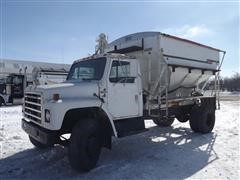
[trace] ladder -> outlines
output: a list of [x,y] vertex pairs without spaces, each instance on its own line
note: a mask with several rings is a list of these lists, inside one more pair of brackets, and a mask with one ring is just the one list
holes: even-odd
[[[161,54],[160,56],[161,58],[159,62],[159,77],[154,83],[153,87],[150,91],[150,95],[148,107],[148,115],[151,117],[158,118],[165,117],[163,118],[168,118],[169,114],[168,101],[168,96],[169,78],[169,71],[168,66],[163,56],[163,51],[161,48]],[[157,110],[158,108],[157,114],[152,112],[153,109],[156,110],[156,106],[158,107]],[[157,105],[154,100],[154,98],[155,100],[157,96]],[[164,103],[165,100],[165,105],[163,108],[162,106]]]
[[215,75],[215,82],[214,86],[215,92],[214,96],[216,97],[217,104],[216,109],[219,110],[220,110],[220,75],[218,71]]

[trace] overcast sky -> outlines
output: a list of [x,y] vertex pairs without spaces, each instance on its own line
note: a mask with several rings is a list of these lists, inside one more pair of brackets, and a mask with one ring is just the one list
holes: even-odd
[[227,51],[222,73],[225,77],[239,71],[239,3],[236,1],[216,2],[210,2],[204,1],[196,3],[188,2],[147,2],[79,2],[73,1],[69,2],[41,1],[19,1],[1,0],[1,58],[62,63],[71,63],[75,60],[94,52],[95,45],[95,41],[98,35],[103,32],[108,35],[110,41],[125,35],[137,32],[146,31],[158,31],[182,37],[212,46]]

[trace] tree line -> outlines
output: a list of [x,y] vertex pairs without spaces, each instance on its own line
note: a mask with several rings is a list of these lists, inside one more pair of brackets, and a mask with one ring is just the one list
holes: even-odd
[[237,71],[234,75],[229,78],[227,77],[223,78],[222,86],[222,90],[233,91],[240,91],[240,73],[237,73]]
[[[220,77],[220,81],[219,79],[220,85],[220,90],[223,91],[240,91],[240,73],[237,72],[230,77]],[[205,88],[206,90],[213,89],[214,87],[214,79],[210,81],[209,81],[206,86]]]

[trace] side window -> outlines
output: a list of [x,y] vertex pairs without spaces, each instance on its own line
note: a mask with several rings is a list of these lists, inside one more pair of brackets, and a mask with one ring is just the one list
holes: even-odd
[[21,77],[14,77],[13,80],[13,84],[18,85],[22,84],[23,82]]
[[130,62],[122,61],[113,61],[112,64],[110,73],[110,77],[109,78],[110,82],[121,83],[134,83],[135,78],[134,77],[130,77]]

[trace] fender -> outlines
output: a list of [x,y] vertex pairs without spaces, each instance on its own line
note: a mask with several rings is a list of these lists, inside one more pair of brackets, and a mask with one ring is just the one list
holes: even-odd
[[118,136],[113,120],[113,118],[109,112],[105,107],[106,106],[101,106],[103,107],[100,107],[106,114],[111,124],[113,132],[115,137],[119,137]]
[[49,109],[51,112],[51,121],[50,123],[46,123],[43,118],[41,126],[51,130],[57,130],[61,129],[62,124],[64,119],[65,114],[69,111],[75,109],[88,108],[92,108],[96,107],[102,109],[103,112],[105,113],[109,120],[113,130],[114,136],[118,137],[117,136],[117,133],[114,125],[112,116],[110,114],[104,106],[102,106],[102,102],[97,97],[93,96],[94,97],[73,98],[60,99],[60,100],[56,102],[52,101],[45,102],[44,107],[46,108],[44,109]]

